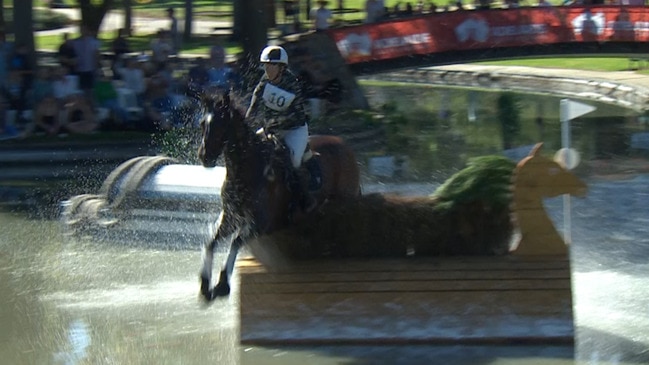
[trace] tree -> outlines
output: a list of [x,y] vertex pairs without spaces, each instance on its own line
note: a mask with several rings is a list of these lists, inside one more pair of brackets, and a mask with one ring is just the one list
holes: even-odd
[[252,60],[256,59],[267,42],[267,20],[265,4],[264,0],[235,0],[233,36],[242,44],[244,52],[244,56]]
[[105,14],[113,7],[115,0],[77,0],[79,6],[81,11],[81,25],[85,25],[97,35]]
[[521,126],[521,110],[520,99],[517,94],[510,92],[502,92],[498,98],[497,103],[497,114],[502,127],[503,149],[512,149],[515,138],[520,134]]
[[123,0],[124,10],[125,10],[124,17],[124,28],[127,36],[132,36],[132,0]]
[[4,30],[5,29],[6,29],[5,25],[4,8],[4,1],[1,5],[0,3],[0,29]]
[[185,16],[184,33],[183,38],[185,42],[191,41],[190,40],[192,35],[193,13],[193,0],[185,0]]
[[[16,45],[26,45],[30,55],[35,55],[33,24],[33,8],[32,0],[13,0],[14,14],[14,27],[15,41]],[[32,67],[35,65],[35,57],[33,57],[29,60]],[[19,24],[22,26],[17,26]]]

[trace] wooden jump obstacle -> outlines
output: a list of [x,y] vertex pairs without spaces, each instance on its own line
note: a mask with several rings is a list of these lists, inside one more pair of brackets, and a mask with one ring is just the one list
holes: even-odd
[[242,344],[260,345],[393,344],[537,344],[572,345],[574,341],[573,309],[570,262],[568,251],[562,241],[560,246],[548,241],[550,249],[543,247],[545,242],[532,238],[545,230],[555,233],[541,235],[549,240],[559,237],[550,220],[537,220],[541,214],[546,215],[540,198],[565,193],[580,194],[585,192],[585,185],[573,175],[554,162],[538,154],[540,143],[533,150],[529,157],[519,163],[514,173],[514,192],[512,202],[520,240],[519,248],[511,254],[503,256],[410,257],[365,259],[357,258],[293,261],[280,265],[263,265],[254,259],[240,260],[238,268],[240,283],[240,340]]
[[304,262],[285,271],[269,272],[253,260],[239,265],[240,281],[240,341],[244,344],[268,345],[315,344],[411,344],[415,343],[520,344],[538,343],[549,344],[572,344],[574,333],[569,259],[565,256],[506,256],[485,258],[473,257],[443,258],[384,259]]

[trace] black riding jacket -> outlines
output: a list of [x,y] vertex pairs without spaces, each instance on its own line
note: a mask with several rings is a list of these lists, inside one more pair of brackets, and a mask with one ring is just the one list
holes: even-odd
[[288,130],[303,126],[305,125],[308,119],[305,109],[305,104],[306,100],[302,91],[302,86],[295,75],[287,69],[284,69],[280,82],[276,84],[272,83],[265,74],[260,81],[253,92],[251,103],[247,111],[247,115],[257,121],[261,121],[267,133],[282,130]]

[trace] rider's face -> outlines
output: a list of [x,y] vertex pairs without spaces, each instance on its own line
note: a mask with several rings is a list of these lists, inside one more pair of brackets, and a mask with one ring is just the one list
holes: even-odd
[[269,80],[274,81],[280,76],[281,69],[281,65],[280,64],[272,63],[265,63],[264,66],[265,73]]

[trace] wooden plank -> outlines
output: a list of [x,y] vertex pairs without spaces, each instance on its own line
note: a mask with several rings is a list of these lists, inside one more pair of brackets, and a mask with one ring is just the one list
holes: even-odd
[[574,333],[570,265],[568,257],[539,257],[514,258],[474,257],[411,259],[319,261],[297,263],[278,272],[268,272],[252,260],[240,262],[240,341],[249,344],[363,344],[452,343],[572,343]]
[[288,317],[318,315],[340,315],[387,316],[408,314],[418,316],[443,315],[490,314],[534,314],[553,313],[571,315],[572,309],[571,290],[549,290],[532,291],[524,290],[500,292],[496,295],[493,291],[475,291],[469,292],[455,291],[443,293],[415,292],[400,293],[378,292],[334,293],[301,293],[257,294],[242,292],[240,305],[242,317],[249,315],[256,317]]
[[530,270],[526,271],[518,270],[450,271],[426,271],[404,272],[337,272],[327,273],[322,271],[313,273],[302,272],[294,273],[242,273],[248,282],[255,282],[259,284],[284,283],[337,282],[370,282],[403,281],[465,280],[532,279],[564,279],[570,277],[570,271],[566,269],[552,269],[548,270]]
[[[496,256],[494,257],[462,257],[382,259],[378,258],[366,259],[341,259],[315,260],[289,263],[286,267],[276,267],[271,271],[279,273],[283,272],[298,273],[306,272],[310,273],[321,272],[391,272],[400,271],[411,272],[436,270],[441,271],[452,271],[463,270],[478,271],[503,269],[512,270],[520,269],[525,270],[570,268],[570,260],[564,256]],[[245,262],[255,260],[240,260],[238,266],[254,267],[258,269],[264,269],[259,265]]]
[[298,282],[291,281],[287,282],[269,283],[265,281],[260,282],[251,278],[251,280],[246,279],[245,284],[257,294],[328,293],[389,292],[395,293],[410,292],[430,292],[434,294],[438,292],[459,291],[497,291],[518,290],[571,289],[571,283],[569,279],[537,279],[485,280],[436,280],[432,281],[424,280],[409,281],[405,280],[377,281],[340,281],[324,282],[320,281]]

